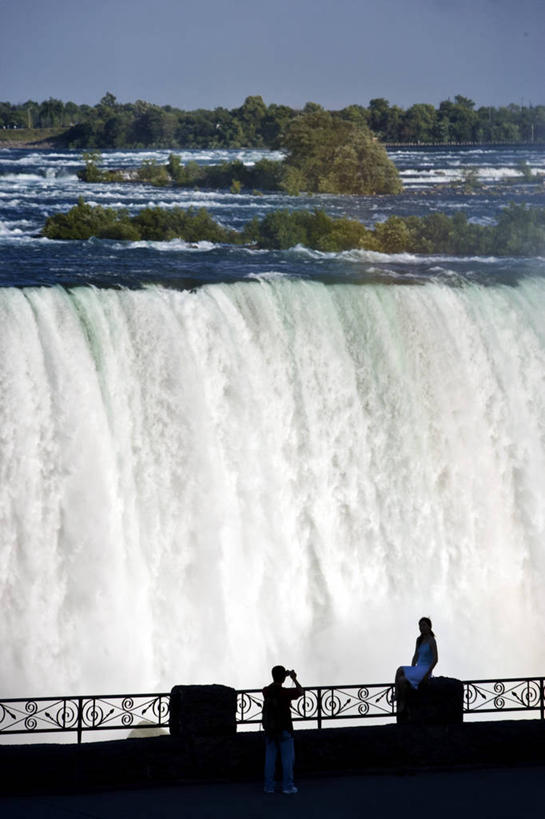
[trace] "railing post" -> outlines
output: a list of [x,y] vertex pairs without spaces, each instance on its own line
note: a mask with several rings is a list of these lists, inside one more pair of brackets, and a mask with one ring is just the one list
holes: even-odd
[[77,729],[77,743],[81,744],[82,739],[83,717],[83,702],[82,697],[78,697],[78,706]]
[[158,702],[158,725],[161,726],[164,724],[162,720],[162,698],[160,695]]
[[320,729],[322,728],[322,689],[318,687],[317,692],[317,728]]

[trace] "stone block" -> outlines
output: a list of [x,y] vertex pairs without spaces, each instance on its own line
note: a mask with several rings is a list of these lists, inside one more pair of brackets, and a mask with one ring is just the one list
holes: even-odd
[[236,689],[221,685],[180,685],[172,688],[170,696],[170,734],[174,736],[192,737],[197,736],[229,736],[236,733]]
[[422,683],[417,689],[409,688],[407,696],[407,705],[404,713],[398,716],[397,723],[435,725],[444,725],[461,724],[463,720],[463,684],[459,679],[444,677],[434,677]]

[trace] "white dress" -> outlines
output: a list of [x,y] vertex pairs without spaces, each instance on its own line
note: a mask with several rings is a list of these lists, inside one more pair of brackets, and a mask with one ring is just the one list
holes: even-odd
[[417,661],[415,666],[401,666],[406,678],[413,688],[417,689],[419,684],[427,672],[433,660],[433,651],[430,643],[426,641],[419,646],[417,653]]

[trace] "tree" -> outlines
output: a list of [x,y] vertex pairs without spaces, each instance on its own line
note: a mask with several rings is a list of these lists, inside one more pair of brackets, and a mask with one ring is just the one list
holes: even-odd
[[355,125],[361,128],[368,128],[368,119],[369,119],[367,110],[363,106],[355,104],[348,106],[338,112],[338,116],[351,122]]
[[388,128],[389,102],[383,98],[375,98],[370,100],[368,111],[369,112],[368,119],[369,127],[379,136],[384,137]]
[[402,117],[401,134],[402,139],[407,141],[422,142],[432,141],[434,130],[436,126],[436,112],[434,107],[429,104],[415,104],[408,109]]
[[247,97],[241,107],[234,112],[241,125],[245,139],[245,144],[258,146],[263,144],[263,140],[261,134],[261,128],[267,113],[267,108],[261,96],[257,95]]
[[120,148],[127,146],[127,136],[130,130],[130,119],[128,115],[123,112],[118,113],[113,113],[105,120],[102,132],[102,137],[100,141],[102,147]]
[[[285,163],[287,169],[295,170],[299,176],[301,189],[318,192],[363,194],[386,193],[398,193],[403,189],[397,169],[388,157],[384,147],[374,140],[369,130],[357,126],[348,121],[333,117],[328,111],[321,110],[300,115],[290,124],[281,143],[287,152]],[[289,178],[290,186],[294,188],[294,173]]]
[[303,109],[303,113],[307,114],[319,112],[324,110],[323,106],[317,103],[311,101],[307,101]]
[[62,119],[64,111],[64,104],[61,100],[50,98],[41,104],[39,111],[39,119],[40,127],[56,127],[62,125]]
[[174,135],[177,125],[177,121],[174,115],[167,113],[157,106],[153,105],[146,105],[144,109],[140,109],[138,114],[132,125],[131,134],[132,139],[135,143],[147,146],[170,146],[174,139]]
[[475,103],[467,98],[460,95],[456,95],[454,104],[451,100],[445,100],[440,103],[438,115],[440,120],[447,119],[448,123],[449,141],[460,142],[472,142],[477,140],[477,135],[479,124],[479,115],[474,109]]
[[289,106],[272,104],[267,108],[267,113],[262,122],[261,129],[264,144],[270,147],[275,148],[279,147],[281,136],[288,125],[293,119],[295,115],[294,111]]
[[107,92],[101,99],[99,105],[104,108],[116,109],[117,104],[116,98],[111,92]]

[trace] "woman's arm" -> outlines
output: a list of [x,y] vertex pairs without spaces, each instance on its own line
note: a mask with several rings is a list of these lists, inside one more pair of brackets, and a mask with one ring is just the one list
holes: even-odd
[[434,637],[431,637],[429,643],[431,647],[432,651],[432,661],[423,679],[428,679],[431,675],[432,672],[438,661],[438,651],[436,641]]
[[415,666],[417,664],[418,650],[418,639],[416,642],[415,650],[411,663],[412,666]]

